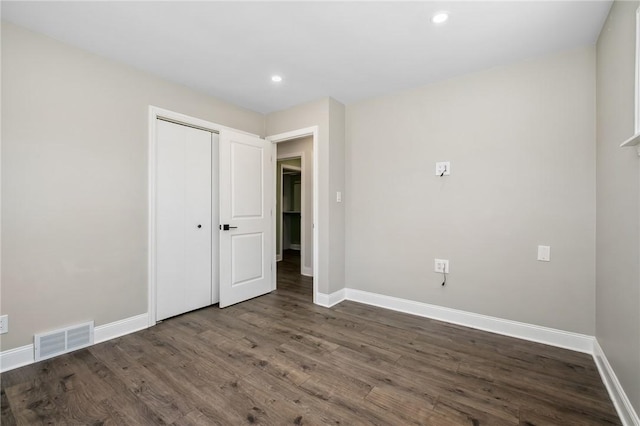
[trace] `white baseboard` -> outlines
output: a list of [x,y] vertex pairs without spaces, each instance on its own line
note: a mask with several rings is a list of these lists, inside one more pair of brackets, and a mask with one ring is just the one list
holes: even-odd
[[346,293],[347,289],[342,289],[330,294],[318,293],[316,299],[314,303],[321,306],[329,308],[345,300]]
[[593,356],[598,369],[605,385],[624,426],[640,426],[640,420],[618,379],[614,371],[608,361],[602,349],[596,340],[594,344],[594,349]]
[[102,342],[129,334],[148,328],[148,314],[146,313],[132,317],[95,327],[94,332],[94,344],[100,343]]
[[282,258],[283,260],[282,254],[277,254],[276,257],[276,262],[282,261]]
[[301,274],[308,277],[313,277],[313,270],[311,267],[303,266],[302,266],[301,270]]
[[[148,327],[148,313],[143,314],[121,320],[95,327],[94,330],[94,344],[100,343],[111,339],[135,332],[144,329]],[[0,372],[4,372],[34,363],[34,345],[30,344],[24,346],[0,352]]]
[[24,346],[0,352],[0,372],[4,372],[27,365],[34,363],[34,344],[30,344]]
[[508,336],[568,349],[589,354],[593,354],[594,337],[586,335],[503,319],[414,301],[348,288],[345,291],[346,300],[354,301],[397,311],[447,322]]
[[299,251],[301,250],[301,245],[299,244],[290,244],[288,248],[289,249]]

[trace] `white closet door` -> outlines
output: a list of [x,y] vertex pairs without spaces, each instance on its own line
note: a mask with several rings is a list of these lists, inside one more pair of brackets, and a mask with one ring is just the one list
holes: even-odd
[[275,261],[272,251],[272,210],[273,190],[271,144],[259,138],[226,130],[220,132],[220,155],[219,159],[220,179],[220,219],[222,228],[220,232],[220,308],[230,305],[273,291],[272,268]]
[[157,120],[156,239],[156,319],[160,320],[212,304],[212,133],[202,130]]

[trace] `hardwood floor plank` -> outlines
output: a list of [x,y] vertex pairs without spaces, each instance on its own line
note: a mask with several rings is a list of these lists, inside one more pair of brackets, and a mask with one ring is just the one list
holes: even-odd
[[458,400],[454,400],[444,397],[440,397],[433,410],[442,416],[451,420],[451,424],[462,425],[471,425],[475,426],[482,425],[500,426],[515,425],[519,425],[519,420],[516,418],[512,420],[508,420],[494,415],[485,411],[479,410],[463,403]]
[[[63,355],[54,360],[48,360],[42,363],[39,376],[31,376],[31,380],[10,387],[5,389],[7,398],[11,402],[18,424],[61,424],[77,422],[76,389],[83,387],[77,384],[77,378],[73,377],[74,373],[70,371],[66,362],[70,355]],[[92,405],[96,402],[89,401]]]
[[494,383],[500,383],[519,390],[525,392],[532,388],[538,389],[542,392],[569,403],[589,406],[597,408],[609,408],[608,396],[598,387],[596,388],[564,381],[561,377],[551,377],[547,375],[532,374],[526,370],[500,364],[482,363],[478,362],[473,364],[461,363],[459,370],[461,376],[467,375],[481,378]]
[[[121,349],[116,342],[115,344],[105,344],[98,350],[92,350],[93,354],[107,365],[116,375],[120,380],[128,393],[132,393],[135,397],[136,404],[143,404],[154,413],[154,420],[161,419],[163,424],[169,424],[193,410],[192,402],[183,398],[175,398],[173,392],[169,389],[148,370],[146,365],[150,362],[146,359],[154,356],[154,351],[149,349],[143,358],[137,360],[129,356],[127,352]],[[109,399],[122,399],[124,392],[120,392]],[[140,411],[146,412],[146,408]]]
[[11,426],[15,425],[16,423],[15,417],[13,413],[4,389],[0,390],[0,401],[1,405],[0,418],[0,425]]
[[594,416],[593,414],[576,411],[569,407],[551,404],[544,407],[539,407],[531,410],[530,406],[525,405],[520,410],[520,425],[532,426],[545,425],[587,426],[599,426],[616,425],[620,424],[618,417],[604,416]]
[[199,411],[195,410],[182,417],[172,424],[172,426],[204,426],[217,425],[221,426],[225,424],[216,420],[206,416]]
[[404,422],[398,423],[395,414],[387,411],[378,409],[374,406],[368,407],[363,403],[364,397],[359,395],[355,395],[346,391],[350,386],[345,386],[343,381],[318,376],[310,379],[302,384],[300,388],[312,396],[329,403],[332,411],[338,414],[338,424],[378,425],[393,424],[403,424]]
[[430,395],[403,391],[391,386],[380,385],[373,388],[370,393],[366,396],[366,400],[375,404],[403,418],[409,422],[416,422],[419,424],[425,424],[434,407],[435,401]]
[[213,306],[162,321],[154,327],[66,355],[1,374],[2,425],[58,424],[151,425],[419,425],[442,426],[473,425],[537,425],[580,426],[621,424],[594,363],[588,355],[347,301],[329,309],[312,304],[312,279],[299,275],[299,259],[285,251],[285,259],[278,263],[278,291],[223,309]]

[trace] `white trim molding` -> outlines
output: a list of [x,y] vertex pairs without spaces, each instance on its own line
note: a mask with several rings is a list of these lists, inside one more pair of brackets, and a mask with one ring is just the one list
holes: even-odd
[[524,323],[434,305],[348,288],[345,291],[346,300],[354,301],[397,311],[451,323],[508,336],[590,354],[593,352],[594,337],[586,335]]
[[640,157],[640,7],[636,11],[636,40],[635,63],[635,94],[634,127],[634,134],[619,146],[624,147],[635,146],[638,154]]
[[148,328],[148,313],[146,313],[135,316],[103,325],[95,327],[94,332],[94,344],[96,344],[119,337],[139,331]]
[[349,289],[342,289],[330,294],[321,293],[317,293],[317,297],[314,303],[321,306],[329,308],[345,300],[346,298],[346,293]]
[[606,387],[619,416],[624,426],[640,426],[640,420],[624,390],[621,385],[615,373],[598,342],[594,341],[594,349],[593,356],[601,377]]
[[[94,344],[96,344],[142,330],[148,328],[148,314],[146,313],[121,320],[95,327],[94,330]],[[0,352],[0,372],[4,372],[35,363],[34,350],[34,345],[30,344],[24,346]]]
[[31,364],[34,362],[34,345],[32,344],[27,345],[5,351],[0,352],[0,372],[5,372],[17,368]]

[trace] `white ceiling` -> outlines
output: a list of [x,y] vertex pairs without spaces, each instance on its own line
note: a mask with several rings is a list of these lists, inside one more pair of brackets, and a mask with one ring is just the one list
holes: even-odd
[[[328,96],[346,103],[414,87],[462,74],[558,51],[595,43],[611,5],[608,1],[577,1],[363,2],[185,2],[175,1],[153,2],[2,2],[2,18],[65,42],[152,73],[255,111],[266,113]],[[450,21],[437,27],[429,21],[433,13],[441,10],[450,12]],[[281,74],[285,80],[277,85],[269,81],[272,74]]]

